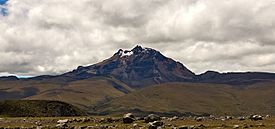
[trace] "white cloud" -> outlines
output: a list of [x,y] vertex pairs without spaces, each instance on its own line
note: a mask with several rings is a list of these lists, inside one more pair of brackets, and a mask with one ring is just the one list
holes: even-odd
[[0,72],[0,77],[5,76],[15,76],[15,74],[11,74],[7,72]]
[[9,0],[8,5],[8,10],[9,14],[6,16],[0,16],[0,72],[4,72],[23,75],[56,74],[71,70],[79,65],[93,64],[110,56],[120,48],[130,48],[139,43],[145,46],[153,47],[161,51],[166,55],[182,62],[188,67],[198,73],[202,72],[209,69],[223,71],[270,71],[275,72],[275,56],[274,52],[275,48],[275,5],[273,0],[203,0],[130,0],[81,0],[77,1],[61,0]]

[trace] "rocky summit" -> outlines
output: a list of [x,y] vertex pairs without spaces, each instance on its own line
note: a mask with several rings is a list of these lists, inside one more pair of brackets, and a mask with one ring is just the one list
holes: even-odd
[[184,65],[179,62],[173,60],[173,59],[166,57],[158,51],[150,48],[144,48],[140,46],[137,46],[131,50],[125,50],[119,49],[112,57],[101,62],[90,66],[84,67],[80,66],[75,70],[71,72],[66,74],[72,76],[82,76],[83,78],[87,77],[96,76],[112,76],[121,81],[134,88],[138,87],[142,87],[150,85],[163,83],[168,82],[173,82],[192,81],[196,75],[194,73],[187,69]]

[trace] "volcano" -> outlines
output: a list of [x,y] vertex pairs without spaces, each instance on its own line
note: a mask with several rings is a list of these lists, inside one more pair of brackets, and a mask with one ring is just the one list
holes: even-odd
[[166,57],[158,51],[150,48],[144,48],[140,46],[137,46],[131,50],[124,50],[120,49],[111,57],[99,63],[89,66],[85,67],[81,66],[75,70],[71,72],[63,74],[65,76],[69,76],[79,78],[87,78],[95,76],[111,76],[125,83],[131,87],[136,88],[157,84],[168,82],[180,82],[184,81],[187,82],[191,81],[195,78],[195,74],[184,66],[184,65],[179,62],[173,60],[173,59]]

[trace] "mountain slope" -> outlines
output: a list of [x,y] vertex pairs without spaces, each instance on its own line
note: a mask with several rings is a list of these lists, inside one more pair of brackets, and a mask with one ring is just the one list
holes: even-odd
[[129,93],[134,91],[126,85],[119,81],[115,79],[106,77],[95,77],[93,78],[76,81],[66,82],[61,82],[57,81],[57,82],[47,80],[40,81],[42,80],[28,80],[6,81],[0,81],[0,100],[20,99],[31,100],[54,100],[63,101],[75,105],[84,109],[91,105],[95,105],[98,103],[104,102],[111,99],[122,96]]
[[239,88],[234,86],[218,84],[194,83],[172,83],[162,84],[142,89],[138,91],[132,93],[113,100],[110,102],[100,106],[97,110],[99,112],[103,112],[118,113],[138,110],[146,112],[190,112],[198,114],[205,114],[203,113],[218,115],[237,115],[264,114],[270,114],[275,115],[275,110],[272,109],[275,107],[275,102],[272,100],[275,96],[275,91],[274,82],[267,84],[268,83],[262,84],[252,85],[248,87]]

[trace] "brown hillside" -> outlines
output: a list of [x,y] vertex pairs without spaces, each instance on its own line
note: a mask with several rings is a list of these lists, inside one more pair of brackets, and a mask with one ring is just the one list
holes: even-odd
[[252,85],[248,87],[236,87],[227,85],[211,84],[202,84],[180,83],[168,83],[146,88],[132,93],[116,99],[98,108],[99,111],[110,112],[117,112],[130,110],[139,109],[143,111],[166,112],[176,111],[181,112],[191,112],[199,114],[206,113],[218,115],[239,115],[260,113],[261,114],[275,114],[275,109],[274,111],[275,103],[273,99],[275,96],[275,88],[272,83],[263,83]]
[[55,82],[35,81],[31,80],[27,81],[19,80],[21,81],[0,81],[0,99],[3,100],[17,99],[34,100],[54,100],[63,101],[77,106],[82,108],[86,108],[89,106],[104,102],[114,98],[122,96],[132,91],[132,89],[128,87],[124,84],[112,78],[100,77],[94,77],[94,78],[76,81],[65,83]]

